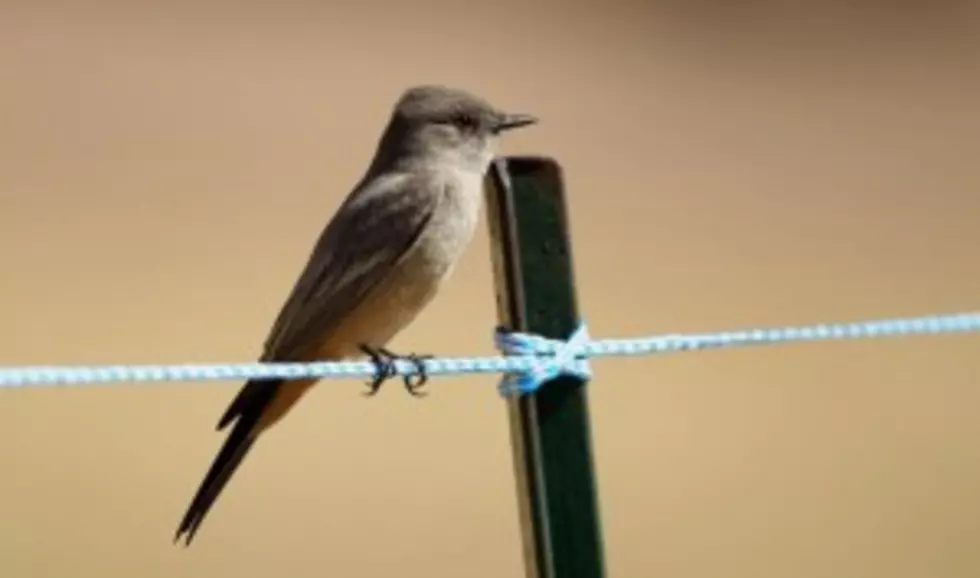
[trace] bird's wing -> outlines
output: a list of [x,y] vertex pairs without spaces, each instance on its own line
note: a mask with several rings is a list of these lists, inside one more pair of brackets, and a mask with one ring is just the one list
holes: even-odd
[[[262,361],[305,361],[346,315],[355,310],[372,288],[382,282],[400,260],[412,247],[432,217],[447,185],[407,175],[370,183],[349,196],[320,236],[305,267],[278,316],[265,343]],[[219,420],[217,429],[221,430],[251,407],[266,405],[270,390],[278,388],[275,381],[251,380],[243,386]]]
[[430,220],[444,192],[445,185],[420,176],[401,175],[371,182],[349,198],[328,225],[317,242],[306,266],[275,322],[265,344],[263,360],[303,360],[346,315],[355,310],[368,293],[390,274],[399,260],[411,249]]
[[[405,254],[409,252],[432,217],[445,189],[433,181],[405,175],[374,182],[350,195],[321,235],[304,270],[279,315],[266,342],[264,360],[301,360],[319,345],[326,334],[350,312],[356,309],[370,290],[382,282]],[[219,431],[235,420],[235,426],[202,482],[177,530],[175,540],[185,536],[189,545],[219,495],[252,446],[264,415],[280,394],[290,395],[280,380],[251,380],[243,386],[219,421]]]

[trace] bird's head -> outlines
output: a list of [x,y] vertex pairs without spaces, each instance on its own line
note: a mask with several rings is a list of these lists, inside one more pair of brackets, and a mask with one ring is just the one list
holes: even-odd
[[463,168],[484,172],[496,152],[497,139],[503,132],[533,124],[538,120],[531,115],[507,113],[498,110],[482,98],[459,89],[435,85],[424,85],[410,88],[402,94],[395,106],[388,130],[389,135],[400,141],[400,147],[411,154],[456,164]]

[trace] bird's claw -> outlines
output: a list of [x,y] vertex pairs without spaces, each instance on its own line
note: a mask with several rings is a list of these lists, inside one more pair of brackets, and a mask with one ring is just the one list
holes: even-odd
[[427,382],[429,377],[426,371],[425,360],[433,358],[435,356],[427,355],[409,354],[403,358],[413,363],[416,367],[416,373],[404,375],[403,382],[408,393],[416,397],[423,397],[427,393],[418,390]]
[[367,355],[375,366],[375,373],[372,379],[368,384],[368,391],[363,394],[369,397],[375,395],[385,381],[397,375],[397,368],[395,362],[399,360],[408,360],[416,366],[416,372],[404,375],[403,384],[410,395],[417,397],[422,397],[427,394],[418,390],[429,380],[424,361],[434,356],[412,354],[404,355],[398,355],[383,347],[372,347],[365,344],[359,347]]
[[375,367],[375,373],[372,379],[368,384],[368,391],[364,392],[364,395],[370,397],[376,394],[384,382],[392,377],[396,374],[396,369],[393,360],[387,356],[383,355],[382,350],[373,348],[367,345],[361,345],[360,349],[368,356]]

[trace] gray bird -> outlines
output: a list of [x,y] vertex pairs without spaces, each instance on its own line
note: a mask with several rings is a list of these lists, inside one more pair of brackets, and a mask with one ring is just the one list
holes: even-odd
[[[368,354],[379,368],[367,394],[374,394],[385,379],[392,376],[393,360],[402,357],[414,360],[421,369],[416,383],[405,377],[405,385],[413,395],[425,378],[420,356],[397,356],[383,347],[427,305],[450,274],[473,235],[482,203],[483,182],[501,132],[536,123],[531,115],[502,113],[483,99],[462,90],[439,86],[416,86],[404,92],[396,104],[367,171],[345,200],[322,232],[305,267],[278,316],[265,343],[262,361],[310,361],[350,359]],[[244,385],[218,422],[219,431],[234,422],[234,427],[203,480],[177,530],[174,542],[185,536],[189,545],[216,499],[261,432],[278,422],[317,380],[311,379],[286,381],[252,380]]]

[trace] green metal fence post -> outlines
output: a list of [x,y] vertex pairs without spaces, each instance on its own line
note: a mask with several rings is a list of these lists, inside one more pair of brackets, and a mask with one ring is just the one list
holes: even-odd
[[[545,384],[537,393],[507,401],[518,490],[527,578],[602,578],[604,574],[603,548],[592,454],[585,381],[564,375]],[[488,205],[499,321],[503,328],[566,340],[579,324],[561,170],[553,159],[532,157],[508,157],[495,160],[488,176]]]

